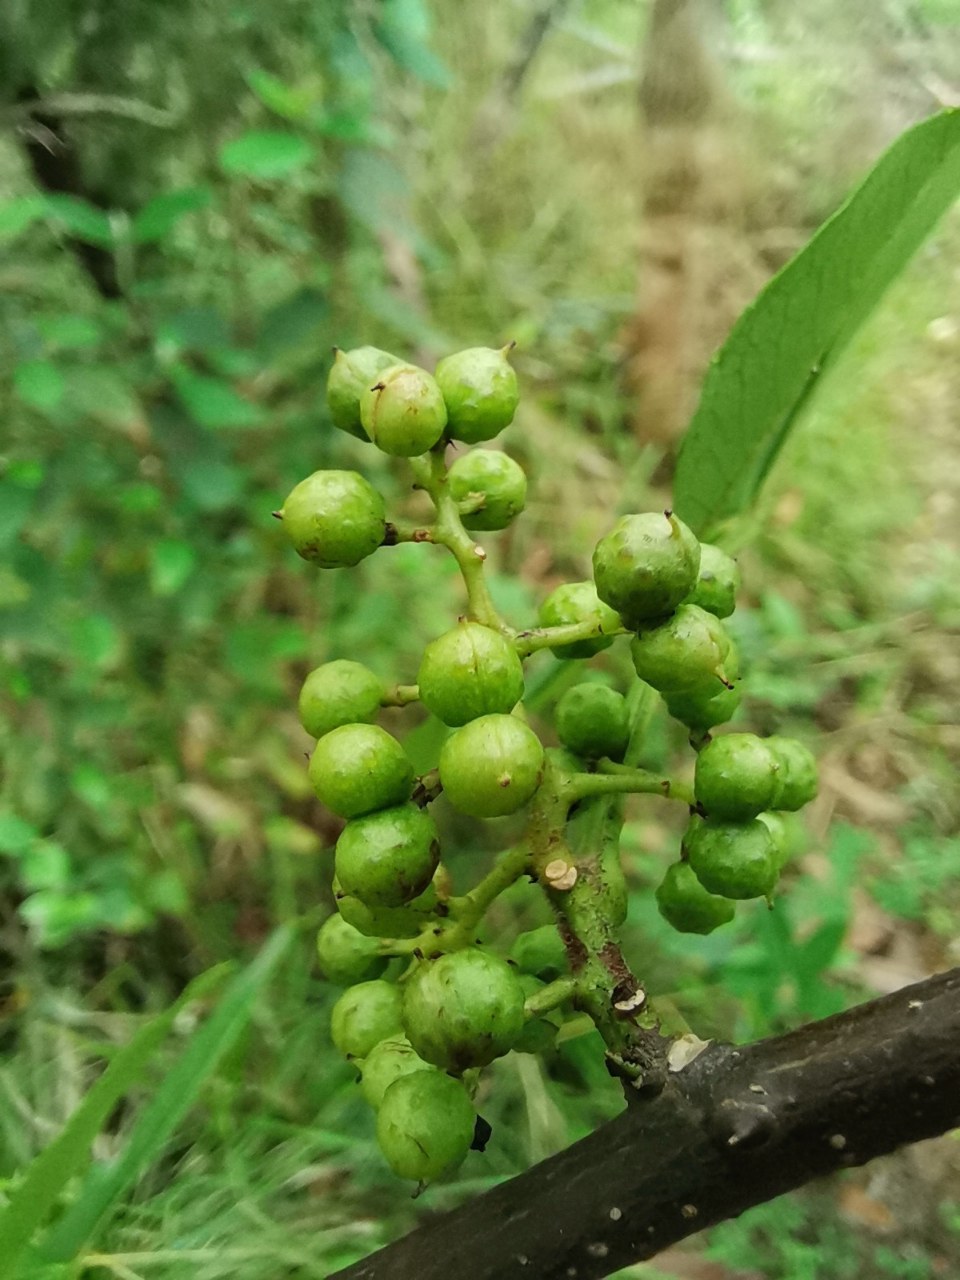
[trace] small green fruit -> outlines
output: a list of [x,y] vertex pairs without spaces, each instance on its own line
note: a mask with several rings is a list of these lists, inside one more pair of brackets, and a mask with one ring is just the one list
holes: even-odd
[[328,407],[334,426],[364,441],[369,439],[363,427],[360,414],[360,399],[363,392],[373,385],[384,370],[401,362],[398,357],[369,345],[348,351],[335,348],[335,358],[328,377],[326,395]]
[[328,918],[320,928],[317,938],[317,951],[320,967],[326,979],[336,985],[347,986],[378,977],[387,966],[388,958],[379,955],[379,943],[377,939],[364,936],[337,913]]
[[792,811],[798,810],[815,799],[818,789],[818,776],[815,758],[805,745],[796,740],[779,736],[767,738],[767,745],[776,758],[779,765],[779,787],[768,808]]
[[503,714],[483,716],[460,728],[446,740],[440,753],[439,770],[441,784],[450,803],[461,812],[471,816],[487,818],[514,813],[531,799],[541,780],[544,760],[543,746],[531,729],[515,717]]
[[622,760],[629,740],[629,721],[625,698],[613,689],[599,684],[583,683],[567,690],[558,702],[555,713],[555,724],[561,743],[574,754],[590,760],[606,757],[616,760]]
[[397,1078],[385,1091],[377,1117],[377,1142],[389,1166],[397,1176],[420,1182],[431,1181],[462,1162],[472,1145],[476,1119],[472,1104],[462,1083],[439,1071],[420,1071]]
[[[544,627],[554,627],[581,623],[590,618],[596,618],[600,633],[615,632],[621,629],[622,623],[619,615],[599,598],[595,584],[591,581],[561,584],[543,602],[539,611],[539,624]],[[613,637],[601,633],[597,638],[578,641],[571,644],[554,646],[551,651],[559,658],[582,659],[591,657],[612,645]]]
[[526,475],[518,463],[504,453],[492,450],[476,449],[456,460],[449,469],[448,476],[451,496],[460,504],[483,497],[482,507],[462,513],[462,522],[467,529],[482,531],[495,531],[504,529],[524,509],[527,490]]
[[777,882],[778,868],[773,838],[768,827],[757,819],[741,823],[694,819],[688,828],[683,841],[690,866],[705,889],[710,893],[737,900],[769,896]]
[[342,890],[370,907],[397,907],[408,903],[423,893],[430,884],[439,863],[440,847],[436,825],[428,812],[411,802],[371,813],[348,822],[336,843],[335,872]]
[[656,626],[641,631],[631,643],[631,654],[638,677],[666,695],[682,694],[701,694],[710,697],[715,696],[737,671],[735,659],[731,664],[732,643],[721,621],[696,605],[683,604],[665,621]]
[[305,730],[318,739],[334,729],[353,723],[373,723],[379,712],[384,691],[383,681],[362,664],[348,659],[338,659],[323,664],[309,673],[302,687],[298,703],[299,718]]
[[722,688],[717,694],[711,695],[706,691],[666,694],[665,700],[670,715],[693,731],[704,732],[731,719],[739,707],[741,699],[741,685],[737,681],[732,688]]
[[[547,1053],[555,1047],[559,1016],[555,1010],[543,1017],[526,1019],[523,1029],[513,1047],[515,1052],[538,1054]],[[518,978],[526,1000],[539,993],[547,984],[532,974],[521,973]]]
[[510,957],[516,965],[521,974],[531,975],[550,982],[569,970],[566,947],[555,925],[545,925],[518,935],[510,951]]
[[659,913],[672,927],[680,932],[707,934],[734,918],[735,910],[733,903],[726,898],[709,893],[702,885],[689,865],[683,861],[670,866],[655,893]]
[[782,870],[790,858],[791,850],[791,830],[781,813],[764,812],[757,815],[757,820],[763,823],[769,831],[773,840],[775,857],[778,872]]
[[596,546],[593,556],[594,578],[599,598],[619,613],[626,624],[631,626],[665,617],[692,591],[697,581],[700,559],[699,543],[690,529],[671,513],[644,513],[624,516]]
[[510,347],[501,350],[480,347],[463,350],[439,361],[435,374],[447,408],[448,420],[448,436],[472,444],[491,439],[512,422],[519,400],[519,392],[516,374],[506,357]]
[[352,986],[336,1001],[331,1012],[331,1035],[337,1048],[344,1056],[364,1059],[381,1040],[402,1033],[401,996],[399,988],[390,982],[378,979]]
[[474,622],[461,622],[452,630],[427,645],[422,658],[418,676],[420,698],[424,705],[445,724],[456,728],[484,715],[510,712],[523,695],[524,683],[522,666],[514,646],[497,631]]
[[740,575],[735,561],[718,547],[707,543],[700,543],[701,555],[698,580],[686,603],[696,605],[721,619],[728,617],[735,611],[737,593],[740,587]]
[[297,485],[286,498],[281,511],[284,530],[300,556],[321,568],[351,567],[357,564],[381,545],[386,531],[384,503],[379,493],[358,472],[330,470],[315,472]]
[[399,742],[378,725],[350,724],[335,728],[319,740],[310,759],[309,777],[319,799],[341,817],[352,818],[400,804],[409,799],[414,776],[413,767]]
[[374,1109],[379,1109],[386,1091],[395,1080],[418,1071],[436,1071],[435,1067],[425,1061],[416,1054],[406,1037],[398,1036],[380,1042],[370,1052],[362,1064],[361,1090],[367,1103]]
[[768,742],[748,733],[734,733],[715,738],[702,749],[697,758],[695,773],[695,798],[709,817],[734,822],[748,821],[770,807],[779,789],[780,765]]
[[395,364],[380,373],[375,383],[363,392],[360,402],[361,420],[367,435],[382,451],[392,456],[413,457],[425,453],[441,439],[447,422],[447,413],[439,387],[429,373],[411,364]]
[[338,880],[334,877],[333,890],[339,913],[353,928],[366,937],[378,939],[415,938],[435,917],[439,901],[435,886],[431,884],[422,894],[404,906],[398,907],[369,907],[355,896],[345,893]]
[[524,1026],[524,993],[514,969],[498,955],[472,947],[422,962],[405,984],[403,1010],[404,1031],[419,1056],[449,1072],[459,1073],[471,1067],[483,1066],[512,1049]]

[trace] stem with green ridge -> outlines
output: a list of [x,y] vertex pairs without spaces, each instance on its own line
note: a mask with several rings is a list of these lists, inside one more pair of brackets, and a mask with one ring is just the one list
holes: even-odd
[[524,657],[544,648],[555,648],[593,639],[610,638],[629,633],[622,626],[612,630],[604,630],[599,615],[592,615],[578,622],[552,627],[533,628],[516,633],[515,644],[519,656]]

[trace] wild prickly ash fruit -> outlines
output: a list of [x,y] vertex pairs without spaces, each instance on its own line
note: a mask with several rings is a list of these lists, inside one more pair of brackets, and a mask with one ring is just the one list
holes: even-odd
[[416,936],[435,919],[439,904],[439,897],[433,883],[420,895],[401,907],[370,907],[355,896],[346,893],[335,876],[333,884],[334,896],[340,916],[357,931],[368,938],[383,939],[410,938]]
[[643,628],[631,643],[631,654],[638,677],[665,694],[699,694],[713,697],[738,674],[738,664],[731,640],[720,620],[696,605],[683,604],[665,621],[656,626]]
[[338,659],[323,664],[309,673],[302,687],[298,703],[299,718],[305,730],[318,739],[334,729],[353,723],[373,723],[379,712],[384,691],[383,681],[362,664],[348,659]]
[[280,512],[284,529],[299,556],[322,568],[350,567],[358,564],[382,544],[386,530],[384,504],[381,496],[358,472],[329,470],[315,472],[297,485],[287,497]]
[[715,738],[702,749],[697,758],[695,774],[695,796],[701,807],[709,817],[736,822],[747,821],[770,807],[779,789],[780,766],[776,756],[766,741],[752,734],[734,733]]
[[502,714],[483,716],[460,728],[446,740],[440,754],[439,773],[444,792],[451,804],[461,812],[471,816],[488,818],[514,813],[531,799],[541,780],[544,760],[543,747],[534,732],[517,718]]
[[476,948],[469,948],[422,962],[405,984],[403,1010],[404,1031],[419,1056],[447,1071],[456,1072],[485,1065],[511,1050],[524,1026],[524,994],[515,971],[498,955]]
[[768,827],[757,819],[741,822],[722,822],[712,819],[701,820],[694,818],[685,833],[683,844],[690,866],[703,887],[710,893],[737,900],[770,896],[778,877],[778,864],[773,837]]
[[388,959],[379,954],[379,941],[375,938],[368,937],[359,932],[337,913],[328,918],[320,928],[317,938],[317,953],[320,966],[325,978],[336,985],[347,986],[378,977],[387,966]]
[[424,892],[430,884],[439,862],[440,848],[436,826],[429,812],[410,802],[368,814],[348,822],[336,843],[335,868],[337,879],[343,891],[370,907],[398,907],[412,901]]
[[776,758],[779,766],[779,786],[768,808],[792,811],[800,809],[815,798],[818,790],[818,779],[816,762],[808,747],[796,740],[779,736],[773,736],[766,740],[768,747]]
[[310,760],[309,776],[319,799],[341,817],[352,818],[400,804],[409,799],[415,772],[400,743],[378,725],[350,724],[332,730],[318,741]]
[[726,898],[709,893],[700,882],[687,862],[677,862],[670,867],[655,892],[659,912],[672,927],[680,932],[707,934],[734,918],[735,910],[734,904]]
[[763,823],[769,830],[774,846],[774,854],[778,870],[781,871],[788,861],[791,854],[791,830],[781,813],[769,812],[757,814],[757,820]]
[[418,676],[420,699],[429,710],[448,726],[458,727],[480,716],[511,711],[523,695],[524,683],[522,666],[514,646],[497,631],[474,622],[461,622],[453,629],[427,645],[422,658]]
[[427,1183],[461,1163],[469,1151],[473,1141],[476,1119],[472,1104],[462,1083],[438,1071],[419,1071],[397,1079],[385,1091],[377,1116],[377,1143],[396,1176]]
[[465,528],[480,531],[495,531],[504,529],[525,507],[528,480],[521,466],[506,454],[495,450],[476,449],[454,461],[448,472],[450,494],[461,505],[472,504],[481,499],[483,503],[472,510],[464,510],[461,517]]
[[382,1041],[375,1046],[364,1060],[362,1066],[361,1090],[367,1103],[376,1110],[381,1104],[386,1091],[395,1080],[418,1071],[433,1071],[437,1069],[418,1056],[405,1036],[396,1036]]
[[434,373],[447,407],[448,421],[447,432],[450,438],[473,444],[491,439],[512,422],[519,399],[517,376],[506,356],[512,347],[500,349],[477,347],[463,350],[441,360]]
[[599,633],[597,637],[554,647],[550,650],[559,658],[579,659],[590,658],[613,644],[613,635],[603,634],[621,630],[622,624],[619,615],[599,598],[595,584],[591,581],[561,584],[543,601],[539,611],[539,624],[544,627],[555,627],[581,623],[596,617]]
[[730,720],[739,708],[741,697],[741,685],[736,681],[732,688],[722,687],[718,693],[712,694],[707,690],[679,693],[666,693],[664,697],[670,715],[693,731],[701,733]]
[[596,546],[593,556],[594,578],[599,598],[620,614],[625,624],[631,626],[665,617],[691,593],[697,581],[700,559],[699,543],[689,528],[672,513],[645,513],[624,516]]
[[545,925],[518,935],[510,951],[510,958],[516,965],[521,974],[531,975],[546,981],[551,981],[567,971],[569,966],[566,948],[555,925]]
[[396,356],[371,346],[366,346],[347,351],[335,348],[335,358],[328,377],[326,395],[328,407],[334,426],[366,442],[368,437],[361,420],[360,401],[362,393],[373,385],[384,370],[401,362]]
[[382,371],[375,382],[363,392],[360,402],[362,424],[371,441],[384,452],[392,456],[413,457],[427,452],[441,439],[447,422],[447,413],[439,387],[429,373],[411,364],[396,364]]
[[623,758],[629,739],[629,720],[624,696],[609,687],[592,683],[584,683],[567,690],[558,702],[555,713],[555,724],[561,743],[576,755],[592,761],[606,756],[617,761]]
[[353,1058],[365,1058],[379,1041],[401,1033],[401,994],[398,986],[378,978],[350,987],[335,1003],[331,1012],[331,1034],[337,1049],[345,1056]]
[[698,580],[686,603],[694,604],[721,619],[728,617],[735,611],[737,593],[740,586],[740,575],[735,561],[718,547],[708,543],[700,543],[701,556]]

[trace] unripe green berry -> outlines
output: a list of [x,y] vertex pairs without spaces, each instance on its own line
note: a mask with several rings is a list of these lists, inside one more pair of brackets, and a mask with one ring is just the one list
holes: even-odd
[[734,733],[715,738],[699,752],[695,772],[695,797],[708,817],[735,822],[747,821],[770,807],[779,789],[779,762],[767,742],[749,733]]
[[413,767],[399,742],[379,726],[366,724],[349,724],[334,729],[319,740],[310,759],[309,776],[318,798],[335,813],[344,818],[352,818],[400,804],[409,799],[414,776]]
[[280,512],[284,530],[300,556],[321,568],[349,567],[358,564],[382,544],[386,530],[383,498],[358,472],[329,470],[315,472],[297,485],[287,497]]
[[461,519],[467,529],[482,531],[495,531],[504,529],[525,507],[527,488],[526,475],[518,463],[506,454],[495,450],[476,449],[456,460],[449,469],[448,476],[451,495],[460,505],[482,496],[483,502],[476,510],[463,512]]
[[379,1041],[402,1032],[401,1007],[402,1003],[401,992],[397,986],[380,978],[350,987],[335,1003],[331,1012],[331,1033],[335,1046],[346,1057],[365,1058]]
[[572,752],[586,759],[594,760],[603,757],[620,760],[625,753],[629,738],[629,720],[625,698],[610,687],[592,683],[583,683],[567,690],[558,702],[555,713],[555,725],[561,743]]
[[731,663],[732,643],[721,621],[696,605],[683,604],[667,619],[658,625],[643,629],[631,643],[631,654],[637,675],[654,688],[666,694],[702,694],[708,697],[715,696],[736,672],[736,663]]
[[[520,1034],[513,1047],[513,1051],[534,1054],[544,1054],[554,1048],[557,1034],[557,1026],[546,1018],[557,1017],[554,1013],[540,1018],[528,1018]],[[530,973],[519,973],[518,978],[526,1000],[539,993],[547,984]]]
[[499,714],[482,716],[459,729],[446,740],[440,753],[439,770],[441,784],[450,803],[461,812],[471,816],[487,818],[514,813],[531,799],[541,780],[544,758],[542,744],[530,728],[517,718]]
[[338,880],[334,877],[333,890],[339,913],[355,930],[369,938],[388,939],[416,937],[431,921],[437,910],[439,899],[433,883],[419,896],[402,907],[370,907],[356,897],[345,892]]
[[366,1101],[374,1110],[379,1109],[386,1091],[395,1080],[418,1071],[436,1071],[435,1067],[421,1059],[403,1035],[380,1041],[370,1052],[362,1064],[361,1090]]
[[439,863],[440,847],[436,826],[429,812],[410,802],[358,817],[347,823],[336,844],[335,873],[343,891],[371,907],[397,907],[412,901],[427,889]]
[[497,631],[477,623],[465,621],[429,644],[424,651],[418,675],[420,698],[426,708],[447,725],[457,727],[484,715],[510,712],[523,695],[524,683],[522,666],[514,646]]
[[403,1026],[408,1039],[421,1058],[453,1073],[485,1065],[511,1050],[524,1026],[524,994],[515,971],[498,955],[476,948],[469,948],[422,962],[405,984],[403,1003]]
[[673,514],[655,512],[624,516],[596,546],[593,556],[594,579],[600,599],[617,611],[628,626],[666,617],[692,591],[697,581],[700,559],[699,543],[690,529]]
[[328,377],[326,392],[327,404],[334,426],[366,442],[368,437],[361,420],[360,409],[360,396],[378,380],[378,375],[386,369],[401,362],[398,357],[371,346],[366,346],[347,351],[335,349],[335,358]]
[[688,828],[683,842],[690,866],[705,889],[710,893],[737,900],[770,896],[779,874],[773,838],[768,827],[756,818],[742,823],[694,819]]
[[379,955],[379,941],[375,938],[364,936],[337,913],[328,918],[320,928],[317,938],[317,951],[320,967],[326,979],[336,985],[349,986],[359,982],[379,977],[388,964],[388,958]]
[[301,689],[298,704],[299,718],[305,730],[318,739],[334,729],[353,723],[373,723],[379,712],[384,691],[383,681],[362,664],[348,659],[338,659],[323,664],[309,673]]
[[409,364],[395,364],[380,373],[375,383],[363,392],[360,402],[361,420],[367,435],[382,451],[392,456],[413,457],[427,452],[441,439],[447,422],[447,413],[440,390],[432,376],[424,370]]
[[735,561],[721,549],[709,543],[700,543],[701,554],[698,580],[692,592],[687,598],[686,603],[694,604],[721,619],[728,617],[735,611],[737,593],[740,586],[740,575]]
[[[601,633],[618,631],[623,626],[619,615],[599,598],[595,584],[591,581],[560,584],[540,605],[539,622],[542,627],[554,627],[581,623],[595,616]],[[591,657],[612,645],[614,637],[602,634],[595,638],[555,646],[551,650],[557,658],[583,659]]]
[[739,707],[741,699],[741,686],[738,681],[733,688],[722,687],[719,692],[713,695],[704,690],[663,695],[670,715],[693,731],[704,732],[731,719]]
[[515,940],[510,951],[510,957],[516,965],[521,974],[531,975],[550,982],[569,969],[566,947],[555,925],[545,925],[520,934]]
[[472,1145],[476,1119],[472,1104],[462,1083],[441,1072],[420,1071],[398,1078],[385,1091],[377,1117],[377,1142],[388,1164],[397,1176],[420,1182],[431,1181],[462,1162]]
[[670,867],[655,892],[658,910],[663,917],[672,927],[680,932],[707,934],[733,919],[735,912],[734,904],[726,898],[709,893],[700,882],[687,862],[677,862]]
[[767,745],[777,760],[779,767],[779,786],[768,808],[792,811],[798,810],[816,798],[818,787],[818,777],[816,761],[807,747],[796,740],[780,736],[774,736],[767,739]]
[[516,374],[506,356],[511,348],[497,349],[478,347],[463,350],[441,360],[434,371],[447,408],[448,420],[447,432],[450,438],[473,444],[491,439],[512,422],[520,398]]
[[791,831],[782,814],[773,812],[764,812],[757,815],[757,820],[763,823],[770,832],[774,845],[774,851],[778,872],[782,870],[790,858],[791,848]]

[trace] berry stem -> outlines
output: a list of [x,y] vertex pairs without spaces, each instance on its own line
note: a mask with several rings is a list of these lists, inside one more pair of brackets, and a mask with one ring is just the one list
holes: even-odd
[[579,622],[555,627],[534,628],[518,632],[515,643],[519,655],[524,658],[541,649],[558,647],[592,639],[628,634],[625,628],[604,631],[599,615],[594,615]]
[[529,1020],[535,1019],[572,1000],[578,993],[580,984],[575,977],[562,977],[548,984],[527,999],[524,1006],[525,1017]]
[[397,684],[387,689],[380,701],[380,705],[386,707],[402,707],[419,700],[419,686],[415,684],[411,685],[405,685]]
[[691,805],[695,803],[692,789],[684,783],[643,770],[620,764],[604,758],[597,763],[598,773],[567,775],[565,790],[571,803],[588,797],[619,793],[656,794]]

